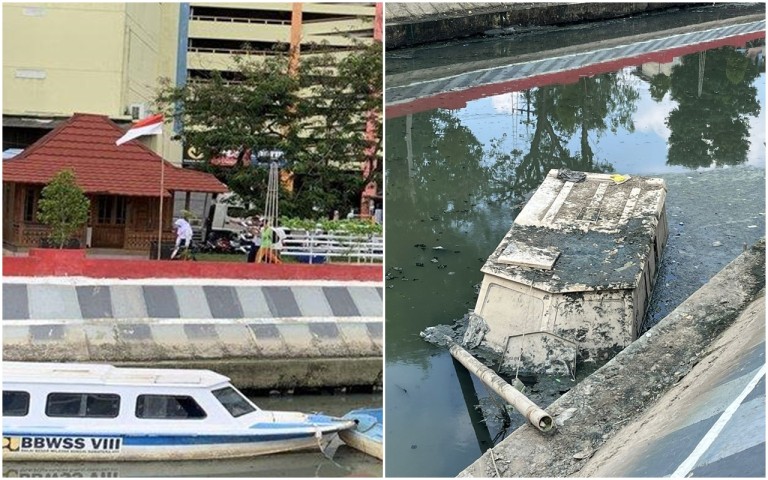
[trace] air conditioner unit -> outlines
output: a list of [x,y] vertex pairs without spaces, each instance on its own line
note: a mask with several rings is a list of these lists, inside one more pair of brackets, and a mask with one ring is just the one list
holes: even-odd
[[142,103],[134,103],[129,105],[129,111],[131,116],[133,120],[138,120],[144,118],[146,115],[146,105]]

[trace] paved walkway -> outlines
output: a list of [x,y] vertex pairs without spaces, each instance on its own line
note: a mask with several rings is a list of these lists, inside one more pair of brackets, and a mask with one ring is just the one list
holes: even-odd
[[635,421],[599,450],[595,456],[580,470],[578,476],[589,477],[760,477],[765,478],[765,297],[759,297],[711,349],[712,353],[701,360],[691,373],[671,390],[648,412]]

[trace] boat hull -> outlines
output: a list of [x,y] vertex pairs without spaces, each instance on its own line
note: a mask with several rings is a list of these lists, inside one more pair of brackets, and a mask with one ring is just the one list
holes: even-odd
[[197,460],[250,457],[275,453],[308,449],[322,449],[329,440],[328,435],[318,435],[314,433],[258,435],[205,435],[159,436],[155,435],[129,436],[27,435],[3,435],[3,461],[156,461]]
[[339,432],[339,436],[343,442],[351,447],[381,460],[383,460],[383,434],[382,413],[382,409],[362,409],[358,410],[353,410],[342,418],[356,420],[357,424],[355,428],[342,431]]

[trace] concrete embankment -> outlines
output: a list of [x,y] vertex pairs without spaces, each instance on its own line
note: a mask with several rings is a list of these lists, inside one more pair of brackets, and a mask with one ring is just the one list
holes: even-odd
[[[543,435],[528,424],[520,428],[462,472],[461,477],[542,477],[581,476],[597,471],[599,476],[612,476],[595,466],[582,471],[590,457],[603,460],[611,456],[602,451],[620,451],[614,439],[621,439],[627,451],[636,451],[640,437],[624,434],[625,427],[639,425],[641,419],[661,409],[673,417],[684,408],[673,389],[684,389],[686,385],[703,382],[725,361],[738,355],[727,350],[730,338],[747,338],[764,335],[764,324],[756,320],[755,311],[764,311],[765,265],[765,240],[761,240],[734,260],[654,327],[609,362],[549,406],[547,410],[555,419],[557,430],[551,435]],[[730,348],[751,348],[749,342],[730,342]]]
[[520,26],[527,28],[611,19],[665,9],[696,6],[702,4],[682,3],[563,3],[555,2],[545,3],[499,2],[473,3],[394,3],[386,3],[386,49],[392,49],[476,35],[492,29],[502,29]]
[[381,266],[331,265],[229,265],[220,263],[87,259],[82,251],[38,251],[4,266],[3,303],[3,360],[23,361],[102,362],[120,365],[207,368],[229,376],[238,387],[264,389],[331,386],[382,385],[383,314]]
[[316,281],[255,283],[251,281],[161,280],[124,281],[80,278],[41,279],[8,277],[3,286],[3,360],[31,361],[106,362],[120,364],[209,368],[231,377],[238,386],[253,388],[281,388],[380,384],[382,372],[382,291],[377,283]]

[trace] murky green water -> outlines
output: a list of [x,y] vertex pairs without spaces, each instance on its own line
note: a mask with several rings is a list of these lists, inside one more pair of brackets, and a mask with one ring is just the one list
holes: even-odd
[[[325,455],[318,450],[262,456],[246,459],[185,462],[103,462],[97,463],[69,462],[63,463],[47,462],[3,463],[3,477],[204,477],[376,477],[382,476],[383,468],[382,462],[346,446],[336,437],[325,449]],[[250,397],[261,408],[267,410],[314,412],[318,411],[335,416],[341,416],[356,408],[381,406],[382,400],[381,393],[368,394],[296,395],[261,397]]]
[[[742,251],[743,245],[755,243],[765,232],[765,70],[764,37],[738,47],[703,48],[661,61],[640,60],[599,75],[585,74],[554,83],[551,78],[531,87],[486,95],[480,88],[477,99],[459,99],[451,93],[440,95],[435,104],[466,105],[457,109],[400,108],[386,120],[386,288],[386,476],[454,476],[490,446],[501,428],[498,419],[482,420],[473,405],[494,401],[484,386],[456,367],[449,354],[420,340],[418,333],[428,326],[450,323],[474,307],[481,265],[504,236],[527,198],[550,169],[565,167],[575,170],[661,176],[667,180],[670,236],[649,316],[649,325],[658,321]],[[402,82],[404,72],[441,64],[444,68],[480,58],[479,51],[498,52],[510,38],[456,43],[445,46],[391,52],[393,70]],[[526,51],[536,50],[533,44],[547,45],[546,33],[513,40],[527,43]],[[588,29],[578,29],[579,38],[590,35]],[[469,46],[472,53],[462,57],[462,48]]]

